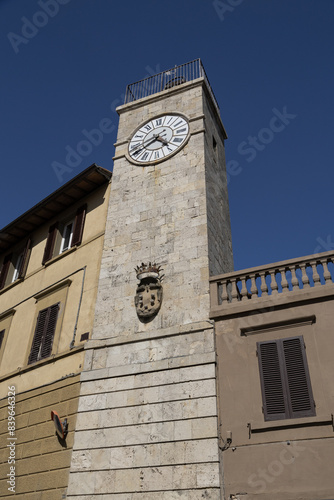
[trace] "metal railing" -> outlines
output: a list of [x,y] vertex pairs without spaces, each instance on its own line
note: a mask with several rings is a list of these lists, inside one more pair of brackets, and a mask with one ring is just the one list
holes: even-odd
[[124,104],[129,103],[148,96],[171,88],[199,78],[204,78],[208,87],[211,96],[219,114],[219,107],[200,58],[192,61],[175,67],[139,81],[128,85],[126,89]]
[[215,277],[210,279],[211,303],[212,307],[223,306],[229,307],[229,304],[244,303],[250,300],[259,299],[278,294],[287,294],[303,290],[305,291],[334,283],[334,254],[332,251],[323,253],[275,263],[267,266],[262,266],[245,270],[238,271]]

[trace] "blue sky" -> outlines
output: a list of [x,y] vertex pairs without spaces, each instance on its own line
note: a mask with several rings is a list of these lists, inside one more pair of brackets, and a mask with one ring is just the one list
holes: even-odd
[[[38,0],[0,0],[1,64],[1,161],[2,177],[0,227],[4,226],[94,162],[111,170],[118,118],[114,108],[121,103],[127,84],[196,58],[201,58],[221,109],[221,116],[229,137],[225,144],[229,176],[229,193],[235,268],[240,269],[334,249],[333,206],[333,107],[334,72],[333,61],[334,33],[334,0],[171,0],[164,2],[153,0]],[[106,125],[102,140],[77,161],[77,165],[57,177],[52,165],[56,162],[64,164],[67,151],[75,149],[88,132],[102,125]]]

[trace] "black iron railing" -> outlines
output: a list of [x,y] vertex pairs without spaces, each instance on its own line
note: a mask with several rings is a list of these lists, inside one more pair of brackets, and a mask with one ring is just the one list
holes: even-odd
[[128,103],[171,88],[196,79],[199,78],[204,78],[206,82],[211,95],[218,112],[219,114],[219,107],[202,64],[200,58],[192,61],[175,67],[131,84],[127,86],[124,103]]

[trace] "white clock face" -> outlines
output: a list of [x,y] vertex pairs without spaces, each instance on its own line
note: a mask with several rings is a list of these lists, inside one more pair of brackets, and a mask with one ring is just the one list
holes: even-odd
[[135,132],[130,141],[128,150],[131,159],[141,164],[154,163],[163,160],[176,152],[185,145],[189,132],[189,125],[187,120],[182,116],[174,114],[169,114],[154,118],[144,124]]

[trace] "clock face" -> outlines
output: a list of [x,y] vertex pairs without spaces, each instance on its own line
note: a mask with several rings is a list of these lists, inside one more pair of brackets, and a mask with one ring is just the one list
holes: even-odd
[[154,118],[144,124],[135,132],[130,140],[128,149],[130,158],[140,164],[149,164],[158,162],[163,160],[175,153],[184,146],[189,135],[189,124],[185,117],[175,114],[169,114]]

